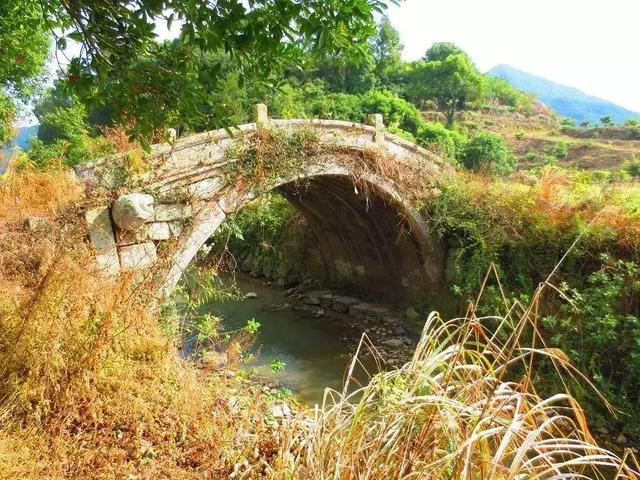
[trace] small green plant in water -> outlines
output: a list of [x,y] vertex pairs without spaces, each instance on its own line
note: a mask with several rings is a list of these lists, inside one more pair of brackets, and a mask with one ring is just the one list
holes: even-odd
[[286,367],[286,363],[280,359],[276,358],[274,358],[270,364],[270,369],[275,373],[279,373],[283,371]]
[[261,323],[254,318],[250,318],[252,319],[247,320],[247,323],[245,327],[248,333],[252,334],[256,334],[259,330],[261,327]]

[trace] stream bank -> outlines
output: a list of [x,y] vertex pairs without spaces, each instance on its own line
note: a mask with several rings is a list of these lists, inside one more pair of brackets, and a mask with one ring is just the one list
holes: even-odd
[[[249,370],[261,381],[271,387],[277,384],[292,391],[301,402],[312,405],[321,402],[325,387],[341,390],[346,371],[363,333],[370,339],[382,361],[381,368],[385,369],[400,365],[410,358],[417,340],[417,334],[407,329],[403,313],[382,305],[363,302],[356,298],[344,296],[335,291],[314,289],[312,284],[305,283],[283,290],[267,282],[240,275],[223,277],[225,285],[234,285],[241,293],[240,298],[226,301],[210,301],[201,306],[201,313],[213,314],[223,319],[221,325],[225,332],[243,328],[251,318],[261,324],[256,341],[247,352],[253,359],[240,367],[244,370]],[[371,374],[376,373],[378,368],[371,352],[365,349],[359,357],[363,364],[355,374],[359,381],[367,380],[366,370]],[[275,361],[284,363],[283,371],[274,371],[271,367]],[[220,362],[216,367],[223,368],[225,362]]]

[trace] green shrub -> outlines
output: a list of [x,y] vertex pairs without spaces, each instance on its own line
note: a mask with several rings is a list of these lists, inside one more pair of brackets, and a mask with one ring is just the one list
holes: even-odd
[[45,168],[49,166],[56,166],[62,164],[69,166],[74,166],[115,152],[115,148],[102,137],[90,137],[86,135],[73,137],[69,140],[63,139],[58,139],[50,144],[46,144],[41,140],[37,138],[32,141],[28,150],[26,153],[30,161],[40,168]]
[[556,142],[549,150],[549,154],[558,159],[562,159],[567,157],[569,152],[568,151],[568,144],[565,142]]
[[389,126],[393,126],[399,128],[408,132],[415,136],[419,136],[419,128],[425,123],[420,112],[415,106],[391,92],[387,91],[369,91],[361,96],[360,102],[362,111],[364,115],[378,113],[382,114],[385,122]]
[[561,348],[570,355],[580,370],[595,380],[599,388],[617,398],[618,404],[626,409],[637,409],[640,398],[640,308],[640,265],[632,261],[618,260],[602,254],[602,268],[588,276],[585,286],[571,289],[566,283],[561,285],[561,290],[573,302],[564,307],[560,313],[546,318],[543,323],[553,346]]
[[635,159],[635,158],[625,163],[623,168],[625,172],[629,175],[634,178],[640,178],[640,159]]
[[521,140],[523,139],[526,133],[525,131],[521,130],[515,134],[516,139]]
[[490,132],[482,132],[469,140],[466,144],[461,158],[463,166],[472,171],[479,171],[490,174],[498,174],[503,175],[512,172],[516,166],[517,160],[500,135]]
[[444,156],[450,159],[454,159],[459,158],[463,151],[466,143],[466,137],[458,131],[448,129],[441,124],[437,123],[423,122],[417,133],[417,142],[424,146],[433,145],[437,145]]

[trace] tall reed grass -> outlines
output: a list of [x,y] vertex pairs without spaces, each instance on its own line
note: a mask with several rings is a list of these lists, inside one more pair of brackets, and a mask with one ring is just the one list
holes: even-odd
[[373,347],[365,336],[351,365],[342,392],[327,390],[322,405],[291,429],[282,446],[283,455],[272,472],[272,478],[319,479],[399,479],[454,479],[493,480],[516,479],[638,479],[640,468],[628,449],[622,458],[597,445],[589,430],[583,410],[568,391],[547,395],[537,393],[533,382],[536,366],[542,361],[551,362],[568,383],[584,380],[561,351],[545,347],[536,330],[535,302],[545,285],[538,290],[530,307],[516,305],[507,317],[476,318],[471,308],[468,317],[444,321],[435,312],[429,316],[412,359],[401,368],[375,374],[365,386],[358,386],[353,372],[362,364],[358,358],[363,349]]

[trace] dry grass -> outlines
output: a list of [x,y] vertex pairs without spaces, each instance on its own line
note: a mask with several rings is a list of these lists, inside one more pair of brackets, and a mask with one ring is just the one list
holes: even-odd
[[[468,318],[443,321],[434,313],[427,321],[412,360],[401,368],[373,376],[367,386],[350,389],[351,375],[358,361],[357,354],[349,372],[349,378],[342,392],[326,390],[323,406],[315,411],[311,423],[305,418],[283,445],[284,454],[271,478],[326,479],[546,479],[550,478],[637,479],[639,470],[634,458],[626,454],[624,459],[596,445],[588,429],[586,419],[578,403],[566,392],[542,398],[532,385],[534,357],[543,357],[554,362],[559,371],[575,375],[565,355],[557,350],[545,348],[540,339],[527,345],[522,340],[528,328],[535,332],[534,307],[522,308],[520,319],[514,324],[509,318],[476,318],[471,310]],[[484,324],[498,322],[498,330],[488,329]],[[368,342],[365,336],[360,349]]]
[[[177,356],[176,339],[164,331],[155,311],[148,306],[147,284],[124,278],[116,282],[102,277],[95,267],[90,249],[86,246],[81,213],[66,209],[74,197],[61,191],[54,195],[55,185],[67,185],[48,173],[25,171],[8,180],[0,205],[0,211],[10,211],[15,203],[23,206],[2,223],[0,250],[0,412],[0,479],[123,478],[226,478],[237,461],[258,451],[271,452],[273,429],[264,422],[267,406],[258,386],[202,370]],[[45,231],[33,231],[21,226],[26,217],[37,213],[50,219]],[[34,194],[38,186],[44,186],[42,197]],[[62,211],[62,219],[53,217]]]
[[0,235],[10,228],[14,228],[28,217],[39,217],[53,219],[64,209],[80,199],[82,195],[82,187],[63,171],[54,170],[43,172],[28,167],[23,169],[18,173],[10,173],[0,177],[0,220]]

